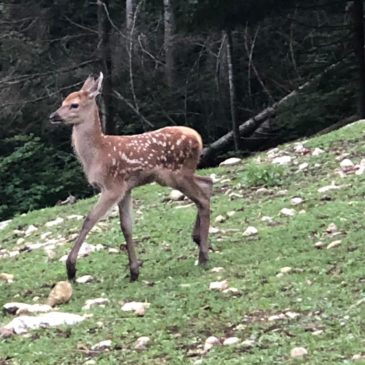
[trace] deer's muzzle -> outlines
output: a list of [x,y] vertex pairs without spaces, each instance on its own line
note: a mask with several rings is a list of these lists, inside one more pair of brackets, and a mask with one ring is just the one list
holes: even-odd
[[55,113],[50,114],[49,119],[51,124],[59,124],[63,122],[63,120],[59,115],[57,112],[53,112]]

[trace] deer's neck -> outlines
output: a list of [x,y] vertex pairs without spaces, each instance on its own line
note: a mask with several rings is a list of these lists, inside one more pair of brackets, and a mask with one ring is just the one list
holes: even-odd
[[86,173],[90,170],[90,166],[97,157],[102,145],[102,133],[98,110],[96,103],[91,109],[88,115],[85,116],[85,121],[82,123],[73,126],[72,139],[74,149],[83,166]]

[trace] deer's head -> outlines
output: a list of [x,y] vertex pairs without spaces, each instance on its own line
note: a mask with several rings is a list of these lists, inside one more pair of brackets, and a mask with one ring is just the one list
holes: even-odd
[[103,78],[103,74],[101,71],[99,76],[96,80],[91,76],[88,77],[79,91],[73,92],[66,97],[62,103],[61,107],[49,116],[50,122],[54,124],[63,123],[70,125],[74,125],[82,123],[88,120],[95,103],[95,98],[99,93],[100,95]]

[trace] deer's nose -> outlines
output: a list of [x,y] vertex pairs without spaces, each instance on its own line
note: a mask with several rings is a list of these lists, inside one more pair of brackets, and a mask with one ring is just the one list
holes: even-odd
[[50,114],[49,119],[51,123],[56,124],[61,122],[62,120],[58,113],[57,112],[53,112],[55,113]]

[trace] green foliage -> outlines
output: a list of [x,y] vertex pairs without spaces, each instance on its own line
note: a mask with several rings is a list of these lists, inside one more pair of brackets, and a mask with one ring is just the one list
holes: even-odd
[[87,196],[92,191],[85,185],[85,180],[77,162],[73,156],[67,153],[58,151],[42,142],[39,138],[32,135],[18,135],[11,138],[6,139],[0,142],[0,153],[3,157],[0,161],[0,174],[1,178],[0,187],[1,204],[0,207],[0,220],[10,217],[16,213],[23,212],[55,204],[60,198],[64,198],[71,193],[78,196]]
[[253,186],[255,187],[260,186],[264,186],[269,187],[278,186],[282,185],[285,179],[285,169],[281,166],[273,164],[258,164],[254,162],[250,162],[245,168],[245,181],[248,186]]

